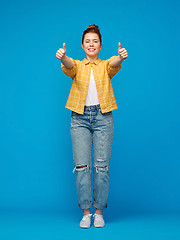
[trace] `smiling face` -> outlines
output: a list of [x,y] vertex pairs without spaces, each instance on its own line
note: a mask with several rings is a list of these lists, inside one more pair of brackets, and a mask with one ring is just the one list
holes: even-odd
[[100,50],[102,47],[102,43],[100,43],[100,41],[99,37],[97,33],[86,33],[84,37],[84,38],[83,42],[82,47],[86,54],[88,60],[93,61],[97,59],[98,58],[98,54]]

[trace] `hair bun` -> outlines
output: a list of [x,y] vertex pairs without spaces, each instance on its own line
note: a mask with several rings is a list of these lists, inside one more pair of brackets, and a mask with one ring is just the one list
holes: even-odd
[[90,25],[86,28],[89,29],[98,29],[99,31],[99,27],[97,25],[93,24],[91,25]]
[[82,39],[82,43],[83,45],[84,38],[86,33],[96,33],[99,37],[100,43],[102,43],[102,40],[100,31],[98,25],[92,24],[90,25],[89,25],[85,31],[83,33]]

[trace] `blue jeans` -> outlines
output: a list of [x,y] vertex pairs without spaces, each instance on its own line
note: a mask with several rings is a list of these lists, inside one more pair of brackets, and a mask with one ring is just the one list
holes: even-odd
[[[90,106],[84,106],[84,114],[79,114],[73,111],[72,110],[71,117],[71,127],[70,131],[71,135],[73,151],[73,161],[75,166],[74,170],[76,178],[76,183],[78,199],[79,202],[78,205],[81,209],[87,209],[93,206],[96,208],[101,209],[107,208],[107,203],[109,188],[109,167],[111,155],[114,130],[113,118],[112,111],[105,113],[101,112],[100,104],[96,105]],[[92,145],[93,147],[93,196],[94,200],[92,204],[91,176],[92,175]]]

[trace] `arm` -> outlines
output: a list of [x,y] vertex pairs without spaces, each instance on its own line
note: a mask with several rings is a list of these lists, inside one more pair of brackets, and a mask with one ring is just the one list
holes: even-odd
[[121,65],[123,60],[118,56],[114,56],[116,57],[112,59],[110,63],[111,67],[116,67],[120,65],[120,63]]
[[56,53],[56,57],[61,60],[61,61],[64,65],[64,66],[68,68],[72,68],[73,67],[73,63],[69,57],[67,56],[66,55],[66,47],[64,42],[63,44],[63,48],[60,48]]
[[127,50],[124,48],[121,49],[121,44],[119,41],[119,46],[118,53],[119,55],[112,59],[110,63],[110,64],[112,67],[116,67],[122,64],[123,60],[127,58],[128,56]]
[[66,50],[65,43],[63,43],[63,48],[61,48],[57,51],[56,56],[57,58],[61,60],[61,67],[64,73],[68,76],[72,78],[76,75],[77,66],[76,62],[77,61],[67,56],[66,55]]
[[64,55],[61,59],[61,61],[66,68],[72,68],[73,66],[73,62],[72,61],[68,56]]

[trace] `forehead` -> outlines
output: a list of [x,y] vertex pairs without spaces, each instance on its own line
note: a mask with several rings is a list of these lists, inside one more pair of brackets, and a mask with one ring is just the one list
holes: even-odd
[[99,39],[99,37],[97,33],[86,33],[84,38],[87,39]]

